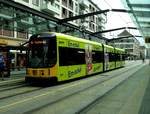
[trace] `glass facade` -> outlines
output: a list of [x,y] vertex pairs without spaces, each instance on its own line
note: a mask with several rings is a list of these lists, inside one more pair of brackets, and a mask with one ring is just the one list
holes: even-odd
[[[81,21],[81,19],[75,20],[70,22],[69,21],[67,26],[61,25],[56,25],[58,24],[54,21],[51,21],[56,18],[59,19],[70,17],[77,15],[83,14],[99,10],[94,4],[90,6],[90,10],[89,7],[90,1],[79,3],[81,1],[73,0],[22,0],[16,0],[14,1],[9,1],[12,2],[16,2],[23,6],[25,5],[26,6],[30,8],[26,11],[25,9],[18,8],[14,5],[15,6],[7,5],[9,4],[0,3],[0,24],[1,22],[0,29],[0,35],[4,37],[6,42],[11,40],[12,38],[12,42],[8,45],[15,46],[19,46],[28,40],[29,37],[33,34],[46,31],[53,31],[60,32],[71,35],[84,38],[89,39],[89,33],[91,32],[98,31],[102,29],[97,23],[103,22],[101,21],[102,20],[98,21],[99,20],[98,16],[91,16],[91,18],[87,17],[85,20]],[[24,55],[26,55],[20,50],[19,54],[18,51],[14,49],[15,51],[12,55],[12,70],[15,66],[15,68],[23,67],[25,63]],[[41,17],[35,13],[31,14],[33,8],[33,11],[41,12],[41,14],[45,14],[47,13],[52,19],[52,20],[46,19],[41,16]],[[92,36],[90,39],[97,41],[101,41],[101,40],[97,38]],[[81,7],[79,7],[84,5],[85,7],[86,5],[85,9],[80,12],[81,11]],[[68,26],[71,22],[71,27],[69,26],[68,28]],[[84,33],[85,30],[88,33]],[[84,25],[85,26],[80,26],[80,25]],[[14,63],[15,60],[15,64]]]
[[121,0],[121,1],[126,9],[131,11],[132,12],[131,14],[132,20],[136,23],[137,27],[140,31],[141,35],[142,33],[143,38],[148,37],[150,37],[150,19],[149,21],[150,15],[150,4],[149,0]]

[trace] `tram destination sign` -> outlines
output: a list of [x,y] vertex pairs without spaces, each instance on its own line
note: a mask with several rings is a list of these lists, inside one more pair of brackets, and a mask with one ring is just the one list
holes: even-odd
[[31,44],[46,44],[46,41],[40,40],[34,40],[29,43]]

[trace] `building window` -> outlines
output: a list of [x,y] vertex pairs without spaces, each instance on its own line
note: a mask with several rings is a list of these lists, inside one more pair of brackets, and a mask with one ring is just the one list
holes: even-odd
[[78,5],[79,4],[75,3],[75,12],[78,12]]
[[55,4],[55,7],[58,9],[60,9],[60,6],[57,4]]
[[93,6],[92,11],[93,12],[95,12],[95,8]]
[[3,25],[1,26],[0,31],[1,32],[0,35],[8,36],[13,37],[14,37],[14,23],[10,23],[9,20],[5,20],[4,22],[3,20]]
[[126,44],[126,48],[133,48],[133,44]]
[[127,52],[132,53],[133,53],[133,49],[126,49]]
[[73,9],[73,1],[71,0],[69,0],[69,7],[72,11]]
[[69,11],[69,17],[72,17],[73,16],[73,12]]
[[89,6],[89,10],[91,11],[92,10],[92,6],[90,4]]
[[62,0],[62,4],[67,7],[67,0]]
[[98,18],[96,17],[95,16],[96,24],[98,24]]
[[94,32],[95,27],[93,23],[92,25],[92,29]]
[[62,8],[62,17],[65,18],[67,17],[67,10],[64,8]]
[[38,6],[39,6],[39,0],[32,0],[32,4]]
[[124,48],[124,44],[120,44],[120,48]]
[[89,23],[89,29],[93,28],[92,27],[92,23],[90,21]]

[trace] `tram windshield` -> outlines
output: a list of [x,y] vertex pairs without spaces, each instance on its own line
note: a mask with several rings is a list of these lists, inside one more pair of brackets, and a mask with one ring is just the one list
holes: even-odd
[[40,68],[51,67],[56,64],[57,53],[56,52],[56,41],[53,37],[52,39],[40,39],[36,40],[38,39],[34,40],[36,39],[30,41],[29,45],[30,49],[28,53],[28,67],[35,68]]

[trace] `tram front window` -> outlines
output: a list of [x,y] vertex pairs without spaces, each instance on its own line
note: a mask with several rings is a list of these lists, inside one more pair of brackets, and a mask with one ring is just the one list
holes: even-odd
[[50,40],[37,40],[35,41],[36,40],[30,42],[30,50],[28,54],[29,55],[28,60],[28,67],[35,68],[44,68],[54,66],[52,65],[56,64],[56,57],[57,59],[56,52],[56,48],[54,44],[55,44],[52,39],[52,41]]

